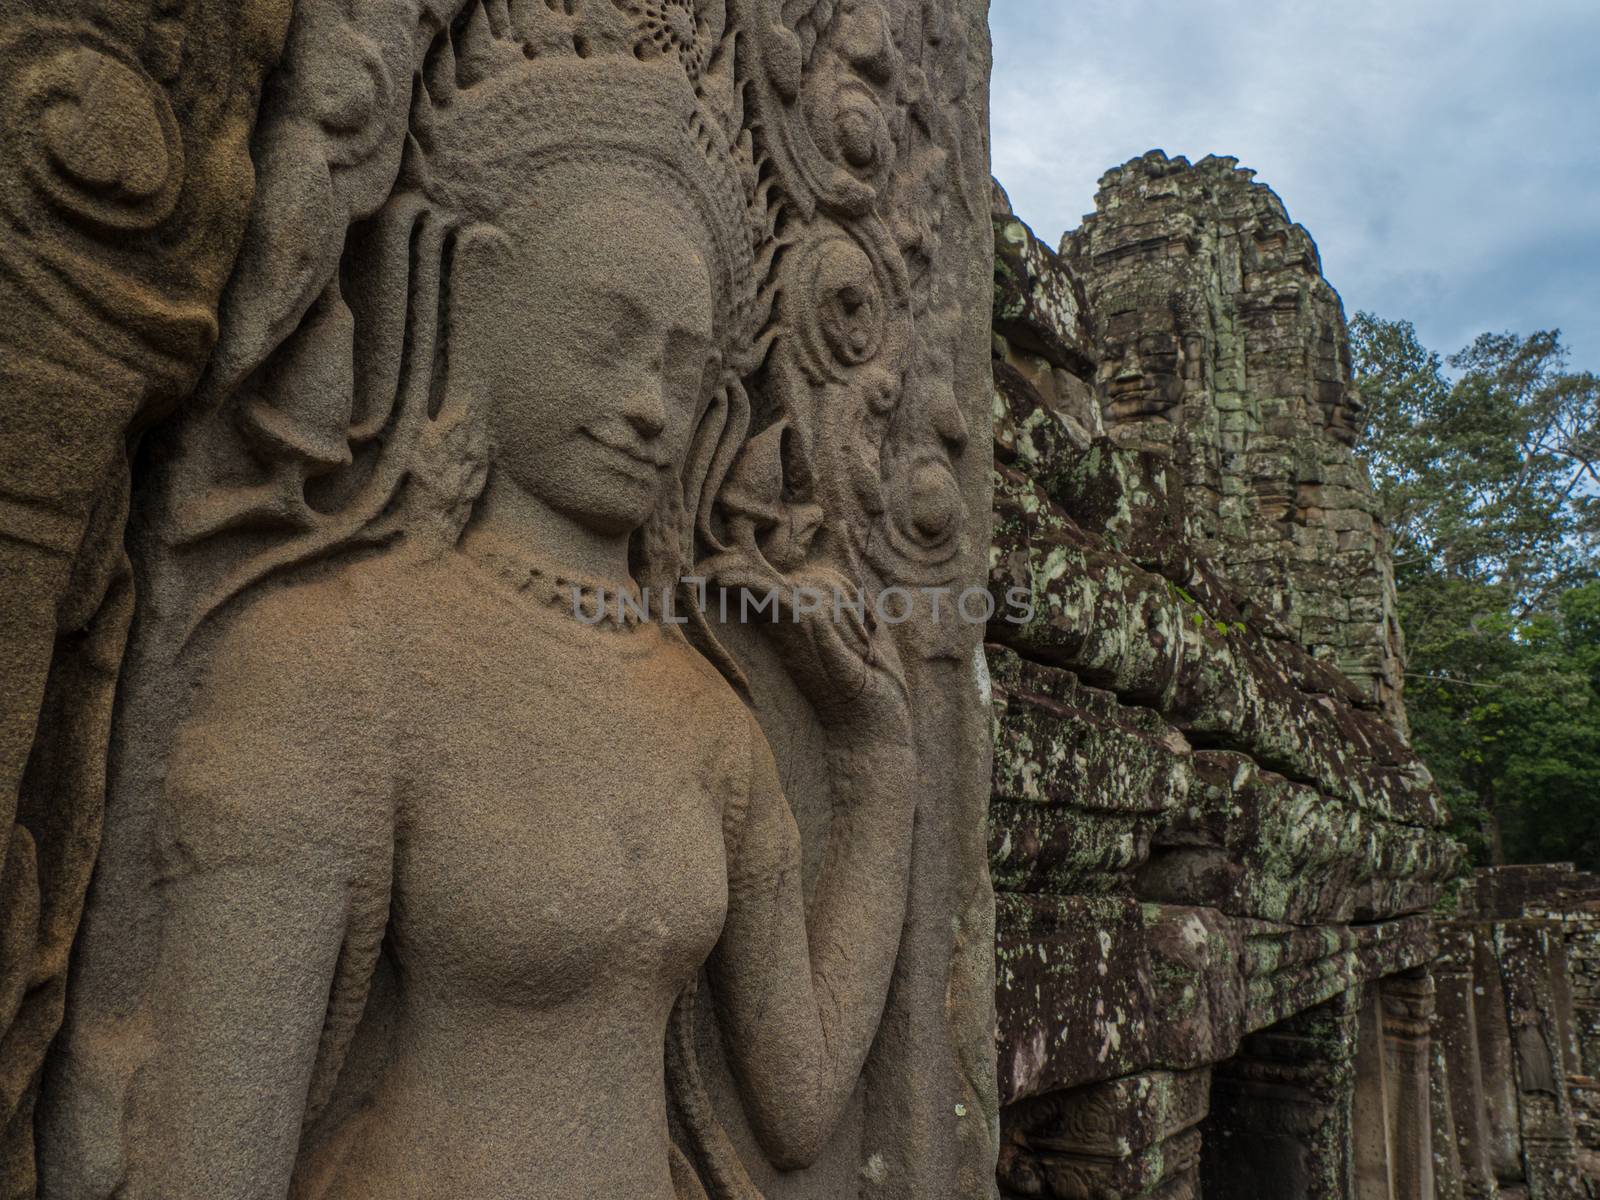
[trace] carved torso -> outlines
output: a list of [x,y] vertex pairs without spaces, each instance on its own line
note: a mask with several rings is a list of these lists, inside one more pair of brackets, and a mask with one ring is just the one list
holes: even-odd
[[[340,845],[355,909],[387,884],[387,919],[376,987],[356,1038],[386,1040],[386,1062],[353,1115],[343,1117],[300,1164],[300,1194],[338,1200],[456,1195],[520,1197],[607,1194],[671,1198],[663,1073],[664,1035],[672,1004],[697,973],[720,935],[727,907],[726,821],[739,817],[748,785],[751,725],[732,691],[680,638],[655,625],[586,627],[455,552],[432,562],[380,555],[245,612],[228,640],[282,639],[298,611],[337,607],[351,627],[341,652],[307,641],[329,693],[307,705],[323,712],[342,752],[381,762],[399,750],[401,767],[362,800],[374,808],[371,836],[351,846],[348,800],[337,788],[301,799],[308,840]],[[362,934],[346,934],[346,956],[361,957]],[[346,703],[354,679],[371,701]],[[341,1070],[324,1050],[319,1073]],[[190,729],[209,720],[204,699]]]
[[[633,993],[662,1011],[687,980],[685,963],[702,961],[720,930],[726,899],[722,819],[748,768],[747,721],[732,693],[687,646],[655,625],[581,627],[570,614],[514,593],[498,580],[480,580],[478,587],[455,585],[449,599],[471,615],[431,645],[416,667],[412,737],[426,749],[413,794],[401,801],[394,889],[409,900],[394,922],[393,939],[402,963],[415,960],[417,992],[447,1003],[452,993],[544,1011],[591,1000],[602,979],[613,1001]],[[462,555],[439,572],[480,569]]]

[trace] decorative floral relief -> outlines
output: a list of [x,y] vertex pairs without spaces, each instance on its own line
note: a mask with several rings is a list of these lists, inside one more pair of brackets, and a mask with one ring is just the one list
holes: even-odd
[[615,0],[638,22],[642,34],[634,53],[642,55],[651,52],[674,55],[679,59],[689,79],[698,85],[709,55],[708,47],[720,41],[721,31],[713,27],[694,0]]

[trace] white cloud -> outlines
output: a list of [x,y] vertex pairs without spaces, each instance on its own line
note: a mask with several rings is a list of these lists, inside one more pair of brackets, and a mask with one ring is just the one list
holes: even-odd
[[1105,169],[1154,147],[1195,159],[1210,153],[1234,155],[1274,189],[1319,242],[1326,272],[1349,306],[1415,320],[1425,340],[1448,352],[1482,329],[1563,327],[1580,366],[1600,367],[1600,5],[1591,0],[1525,0],[1517,5],[1444,0],[1283,0],[1272,6],[1225,0],[995,0],[990,14],[995,38],[994,168],[1022,216],[1051,242],[1092,208],[1096,180]]

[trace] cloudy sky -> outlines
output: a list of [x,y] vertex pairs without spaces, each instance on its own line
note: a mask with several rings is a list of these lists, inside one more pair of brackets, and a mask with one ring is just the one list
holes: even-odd
[[1483,330],[1562,328],[1576,366],[1600,371],[1600,0],[1109,0],[992,0],[994,168],[1020,215],[1051,245],[1092,208],[1096,181],[1103,170],[1155,147],[1196,160],[1210,153],[1234,155],[1276,191],[1320,245],[1325,271],[1352,313],[1360,308],[1414,321],[1425,343],[1447,354]]

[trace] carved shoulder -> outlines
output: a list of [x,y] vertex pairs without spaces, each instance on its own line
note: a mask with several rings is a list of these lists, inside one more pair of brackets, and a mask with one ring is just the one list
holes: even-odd
[[335,574],[313,582],[271,588],[235,615],[218,639],[170,759],[167,790],[177,849],[198,865],[231,861],[240,855],[275,858],[312,849],[347,850],[369,842],[389,820],[395,772],[390,647],[361,581]]
[[724,676],[708,660],[681,638],[673,637],[674,661],[683,665],[675,670],[677,698],[685,710],[696,710],[703,714],[699,726],[708,732],[706,779],[709,788],[721,798],[724,841],[730,871],[735,873],[754,797],[777,796],[781,804],[781,786],[767,737],[752,711]]

